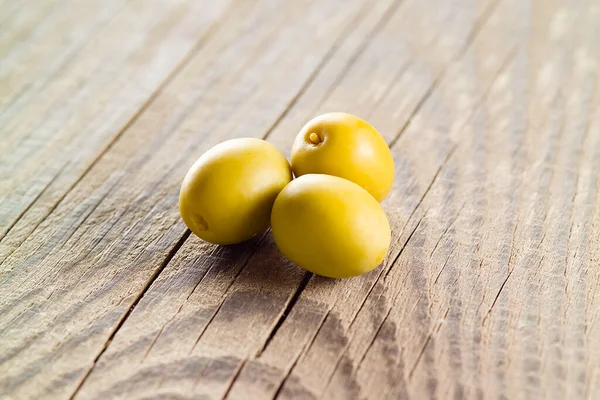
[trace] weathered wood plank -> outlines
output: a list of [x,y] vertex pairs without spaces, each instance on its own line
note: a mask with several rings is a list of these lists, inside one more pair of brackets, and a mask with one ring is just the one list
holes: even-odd
[[[2,264],[0,284],[0,393],[18,396],[75,396],[79,398],[393,398],[596,398],[600,393],[600,328],[598,322],[599,244],[600,95],[597,32],[600,16],[592,1],[440,1],[366,2],[262,0],[260,9],[245,0],[236,4],[206,46],[151,102],[42,222]],[[336,281],[312,276],[285,261],[268,235],[238,246],[222,247],[205,244],[185,230],[176,211],[177,187],[187,167],[203,150],[228,137],[265,135],[286,153],[297,130],[314,114],[335,110],[351,111],[372,120],[392,145],[397,165],[397,182],[384,205],[392,223],[394,243],[384,266],[362,277]]]
[[[269,0],[256,7],[254,3],[242,2],[235,6],[202,53],[197,55],[170,84],[166,86],[139,118],[111,147],[30,236],[3,262],[3,278],[0,282],[2,328],[0,346],[3,350],[0,385],[2,393],[18,396],[64,396],[73,393],[130,307],[154,278],[171,249],[183,233],[176,206],[180,178],[200,152],[226,137],[261,135],[276,120],[320,63],[331,54],[330,50],[340,36],[351,27],[364,3],[329,1],[284,2]],[[323,15],[331,15],[326,25],[321,24]]]

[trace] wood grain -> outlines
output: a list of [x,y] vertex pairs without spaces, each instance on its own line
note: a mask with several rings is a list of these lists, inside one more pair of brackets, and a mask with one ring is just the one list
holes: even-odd
[[[1,186],[3,223],[8,222],[0,247],[0,398],[86,398],[374,399],[423,398],[600,399],[599,254],[600,87],[598,83],[600,10],[593,0],[340,1],[233,0],[204,14],[205,4],[181,1],[160,12],[133,2],[97,2],[107,22],[84,13],[91,10],[17,6],[0,47],[15,60],[28,52],[49,62],[19,70],[9,61],[11,86],[0,114],[15,130],[2,127],[2,175],[12,177]],[[393,230],[393,244],[383,266],[363,276],[345,280],[325,279],[298,269],[279,253],[269,233],[237,246],[219,247],[202,242],[183,227],[176,206],[180,179],[199,154],[224,139],[243,136],[265,137],[287,154],[297,130],[314,115],[341,109],[371,120],[390,144],[396,163],[396,182],[384,205]],[[86,35],[66,44],[56,39],[72,31],[55,29],[71,17]],[[89,75],[87,67],[100,64],[115,48],[120,52],[110,73],[99,66]],[[139,37],[120,43],[131,21],[140,12]],[[34,23],[50,9],[54,10],[43,29]],[[145,74],[139,85],[128,82],[143,69]],[[65,84],[79,81],[89,88],[81,91]],[[44,121],[35,109],[61,118]],[[66,142],[65,158],[54,160]],[[68,114],[72,110],[82,114],[74,122]],[[125,109],[106,122],[108,112]],[[11,49],[11,42],[30,44]],[[33,53],[35,42],[45,51]],[[20,159],[24,168],[13,173]]]

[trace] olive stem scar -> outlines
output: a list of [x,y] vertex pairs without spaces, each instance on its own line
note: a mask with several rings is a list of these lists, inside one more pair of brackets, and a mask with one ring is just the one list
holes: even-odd
[[193,219],[194,224],[196,228],[200,231],[204,231],[208,230],[208,226],[205,220],[200,216],[194,216]]
[[311,132],[308,138],[311,143],[316,145],[317,144],[321,143],[321,139],[319,135],[317,133],[313,132]]

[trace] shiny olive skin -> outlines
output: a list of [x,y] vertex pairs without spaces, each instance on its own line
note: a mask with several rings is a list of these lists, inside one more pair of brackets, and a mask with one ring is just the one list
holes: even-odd
[[195,162],[186,175],[181,188],[179,205],[182,218],[191,231],[205,241],[223,245],[240,243],[266,230],[269,225],[272,205],[279,192],[293,179],[289,163],[277,148],[264,140],[252,138],[241,138],[225,141],[210,149]]
[[377,267],[385,257],[389,248],[391,235],[389,223],[385,214],[379,203],[365,190],[357,184],[335,176],[316,174],[308,174],[295,179],[282,190],[275,201],[271,216],[271,226],[275,242],[283,254],[298,266],[319,275],[335,278],[351,277],[365,273]]
[[325,174],[338,176],[356,183],[364,188],[378,201],[382,201],[386,196],[391,188],[394,177],[394,162],[389,147],[383,138],[375,128],[363,119],[347,113],[335,112],[318,116],[307,123],[298,134],[294,142],[291,154],[291,163],[294,174],[298,177],[307,174]]

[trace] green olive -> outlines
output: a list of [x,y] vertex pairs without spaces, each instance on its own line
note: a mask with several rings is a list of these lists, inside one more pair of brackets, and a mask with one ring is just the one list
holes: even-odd
[[385,214],[379,203],[365,190],[357,184],[335,176],[316,174],[308,174],[295,179],[281,191],[274,203],[271,218],[271,226],[275,242],[284,255],[299,266],[316,274],[328,277],[338,278],[355,276],[372,270],[382,262],[389,248],[391,235],[389,223]]
[[311,120],[304,126],[295,139],[291,154],[291,163],[295,176],[301,176],[307,174],[325,174],[338,176],[356,183],[368,191],[377,201],[382,201],[386,196],[391,188],[394,177],[394,162],[389,147],[383,138],[375,128],[363,119],[347,113],[336,112],[321,115]]
[[292,173],[289,163],[277,148],[263,140],[252,138],[241,138],[226,141],[212,148],[202,155],[189,170],[182,184],[179,203],[181,216],[191,231],[202,239],[215,244],[234,244],[247,240],[268,228],[272,205],[279,192],[292,180]]

